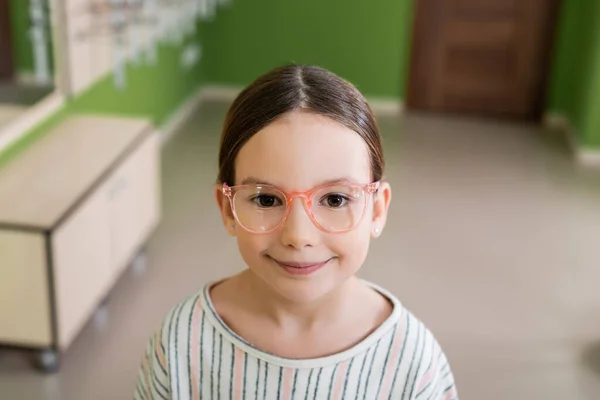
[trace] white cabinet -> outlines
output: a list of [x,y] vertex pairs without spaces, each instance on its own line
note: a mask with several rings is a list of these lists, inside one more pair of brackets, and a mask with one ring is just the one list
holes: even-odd
[[79,116],[68,119],[0,171],[0,345],[37,349],[55,354],[68,348],[158,223],[160,215],[160,148],[158,136],[147,121],[121,118]]
[[56,308],[58,321],[58,346],[64,349],[69,345],[107,291],[111,277],[110,260],[111,256],[110,251],[111,234],[109,221],[110,217],[109,200],[105,188],[101,187],[90,196],[51,236]]
[[110,208],[111,238],[111,263],[112,273],[118,275],[129,262],[132,255],[130,250],[139,245],[156,223],[159,213],[158,206],[159,190],[157,177],[159,173],[156,153],[159,147],[159,138],[155,135],[143,143],[115,172],[107,185]]
[[49,285],[47,273],[45,236],[34,232],[0,230],[0,329],[2,341],[10,343],[19,343],[25,346],[35,346],[46,347],[52,345],[51,322],[51,310],[48,302],[49,296]]

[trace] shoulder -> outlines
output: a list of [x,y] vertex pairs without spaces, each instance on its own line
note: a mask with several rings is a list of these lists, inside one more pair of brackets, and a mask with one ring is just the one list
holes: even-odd
[[[171,398],[171,389],[179,387],[181,372],[177,370],[177,359],[184,350],[183,346],[189,346],[189,338],[194,335],[193,324],[197,324],[194,318],[201,313],[201,292],[187,298],[171,309],[164,319],[161,327],[155,330],[148,343],[138,376],[138,381],[135,392],[134,399]],[[174,372],[171,367],[175,367]]]
[[394,295],[379,287],[375,288],[390,299],[394,306],[394,316],[395,326],[389,354],[392,362],[387,365],[395,370],[391,391],[395,397],[422,400],[453,400],[458,399],[453,376],[449,362],[440,344],[430,329],[398,300]]
[[185,340],[194,326],[198,326],[199,322],[198,319],[202,316],[203,310],[203,290],[189,296],[176,305],[172,307],[164,319],[157,333],[161,341],[165,346],[167,351],[175,345],[181,340]]
[[432,332],[428,329],[426,325],[401,303],[399,299],[391,293],[381,287],[371,283],[367,283],[389,300],[393,307],[392,313],[386,323],[394,323],[394,337],[397,342],[401,339],[400,343],[396,343],[397,347],[402,349],[402,357],[407,355],[411,356],[415,353],[414,361],[419,361],[419,355],[432,347],[439,346]]
[[405,368],[399,369],[399,373],[407,374],[402,377],[407,380],[412,394],[411,399],[450,400],[458,399],[453,376],[449,362],[439,342],[425,324],[409,311],[404,308],[397,329],[402,332],[404,342],[402,362]]
[[402,331],[405,340],[404,345],[406,349],[418,353],[427,353],[428,349],[440,347],[434,335],[423,322],[408,310],[402,307],[399,320],[396,329]]

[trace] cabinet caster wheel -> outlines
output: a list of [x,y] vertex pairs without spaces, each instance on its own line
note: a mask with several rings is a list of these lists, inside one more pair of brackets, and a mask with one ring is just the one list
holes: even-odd
[[59,355],[57,351],[53,350],[42,350],[37,353],[34,358],[34,363],[37,368],[41,371],[45,373],[53,373],[58,371],[59,367]]

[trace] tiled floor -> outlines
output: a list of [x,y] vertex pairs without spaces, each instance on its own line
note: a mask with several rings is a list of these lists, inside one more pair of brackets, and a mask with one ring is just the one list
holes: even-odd
[[[380,119],[389,169],[386,176],[394,189],[391,217],[383,236],[374,243],[362,276],[386,286],[434,331],[452,362],[462,400],[600,399],[600,172],[583,171],[573,165],[558,137],[543,135],[538,127],[519,124],[409,114],[402,120],[391,117]],[[172,305],[210,280],[229,274],[243,267],[234,242],[222,231],[211,188],[216,174],[216,154],[220,124],[226,110],[225,105],[204,105],[183,130],[164,148],[164,219],[147,248],[147,270],[141,273],[131,270],[120,280],[111,297],[105,313],[99,313],[66,355],[60,373],[47,376],[32,371],[19,353],[0,352],[0,399],[130,399],[138,366],[146,339]]]

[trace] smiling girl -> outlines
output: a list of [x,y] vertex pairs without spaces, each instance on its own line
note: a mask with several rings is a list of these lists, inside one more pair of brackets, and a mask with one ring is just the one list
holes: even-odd
[[218,183],[214,192],[226,231],[237,240],[238,248],[247,266],[243,273],[206,285],[202,291],[175,307],[149,343],[139,375],[135,399],[411,399],[452,400],[458,398],[448,361],[432,333],[389,292],[356,276],[367,256],[370,240],[382,234],[391,198],[391,186],[383,180],[384,160],[378,128],[367,102],[355,87],[332,73],[318,67],[290,65],[276,69],[257,79],[236,98],[226,117],[221,140]]

